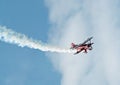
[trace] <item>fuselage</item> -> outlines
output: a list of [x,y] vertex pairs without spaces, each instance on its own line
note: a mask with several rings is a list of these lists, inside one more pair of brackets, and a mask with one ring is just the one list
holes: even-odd
[[76,48],[75,49],[77,50],[77,54],[78,53],[82,51],[84,51],[84,53],[87,53],[87,50],[92,50],[92,44],[94,43],[90,43],[86,44],[79,46]]

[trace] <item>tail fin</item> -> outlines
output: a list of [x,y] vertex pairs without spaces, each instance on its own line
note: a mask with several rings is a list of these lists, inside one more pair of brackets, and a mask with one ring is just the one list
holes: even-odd
[[71,43],[71,47],[74,48],[75,46],[75,44],[73,43]]

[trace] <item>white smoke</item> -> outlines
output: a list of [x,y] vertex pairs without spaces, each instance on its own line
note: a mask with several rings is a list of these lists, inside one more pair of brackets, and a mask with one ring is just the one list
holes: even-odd
[[120,31],[118,27],[119,25],[120,20],[118,20],[119,14],[119,10],[118,5],[120,4],[118,0],[46,0],[46,3],[49,9],[50,15],[50,21],[52,24],[52,32],[50,35],[49,41],[55,44],[59,42],[59,45],[64,47],[64,46],[69,44],[72,42],[76,42],[78,43],[82,41],[86,38],[92,36],[94,37],[94,42],[93,51],[88,53],[87,55],[81,54],[80,54],[76,56],[72,56],[68,54],[58,54],[60,55],[55,54],[49,54],[49,56],[51,55],[51,59],[55,67],[62,75],[61,85],[120,85],[120,66],[119,68],[120,62],[119,64],[120,58],[119,59],[120,53],[119,54],[120,47],[120,41],[119,37],[120,35]]
[[41,43],[40,41],[34,40],[32,38],[28,38],[28,37],[22,34],[15,32],[12,30],[2,26],[0,26],[0,40],[8,43],[15,44],[21,47],[25,47],[25,46],[33,49],[37,49],[41,51],[48,51],[52,52],[65,53],[73,53],[76,51],[72,50],[59,48],[51,46],[46,45]]

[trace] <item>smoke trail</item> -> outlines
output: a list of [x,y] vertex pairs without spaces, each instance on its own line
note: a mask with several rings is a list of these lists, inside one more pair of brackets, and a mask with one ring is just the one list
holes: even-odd
[[37,49],[41,51],[48,51],[52,52],[65,53],[71,53],[76,52],[74,50],[64,49],[50,46],[42,44],[40,41],[34,40],[30,38],[29,38],[23,34],[18,33],[13,31],[13,30],[5,28],[7,27],[0,26],[0,40],[8,43],[15,44],[21,47],[25,47],[25,46],[30,48]]

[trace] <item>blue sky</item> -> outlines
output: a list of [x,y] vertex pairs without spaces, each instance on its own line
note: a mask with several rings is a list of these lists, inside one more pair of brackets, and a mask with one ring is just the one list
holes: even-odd
[[[26,48],[28,47],[22,48],[18,47],[18,46],[6,43],[0,41],[0,85],[60,85],[60,74],[55,71],[57,70],[54,70],[53,66],[49,59],[45,55],[45,53],[37,50]],[[49,20],[48,15],[48,10],[45,6],[44,4],[44,0],[0,0],[0,25],[6,26],[10,28],[11,28],[17,32],[22,33],[26,35],[35,39],[40,40],[44,42],[47,42],[49,28],[50,28]]]

